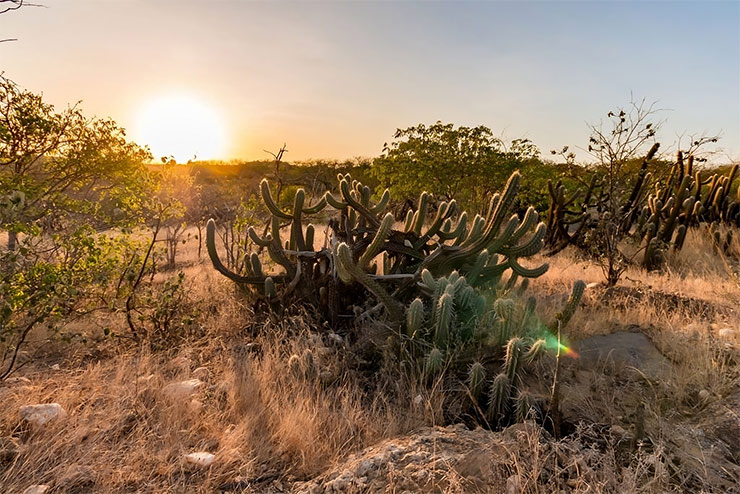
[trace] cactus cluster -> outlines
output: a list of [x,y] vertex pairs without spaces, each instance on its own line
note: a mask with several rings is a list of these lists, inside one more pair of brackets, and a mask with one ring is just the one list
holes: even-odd
[[[513,212],[521,177],[517,171],[509,179],[504,190],[492,197],[485,216],[459,211],[455,201],[436,203],[430,195],[422,192],[416,205],[397,226],[394,216],[386,211],[390,195],[387,189],[374,201],[371,189],[347,175],[339,174],[338,194],[329,191],[312,205],[307,205],[304,190],[297,190],[291,207],[283,208],[273,197],[266,179],[260,186],[263,201],[272,218],[261,236],[251,227],[248,232],[257,250],[249,256],[245,273],[232,272],[220,262],[215,245],[213,221],[207,225],[207,248],[215,269],[237,283],[248,286],[275,309],[295,300],[309,303],[324,313],[331,326],[342,317],[363,311],[367,314],[385,313],[384,323],[391,329],[384,352],[390,362],[397,362],[402,371],[431,382],[454,376],[468,385],[473,407],[487,410],[488,421],[494,425],[508,421],[514,411],[524,417],[535,403],[532,394],[520,389],[522,369],[556,341],[552,329],[540,323],[534,315],[534,298],[521,302],[529,280],[545,274],[548,264],[528,267],[521,261],[536,255],[544,246],[546,227],[532,207],[521,217]],[[287,366],[300,377],[316,374],[311,354],[291,356]],[[323,245],[315,245],[315,227],[307,221],[321,212],[328,221]],[[583,293],[581,284],[577,284],[572,299],[559,316],[561,324],[567,323]],[[500,372],[495,372],[499,362],[504,362]],[[269,258],[271,266],[262,265]]]
[[[485,412],[485,418],[489,425],[495,427],[513,419],[525,419],[536,403],[535,397],[521,385],[524,369],[547,350],[556,351],[558,344],[556,336],[558,326],[562,329],[568,324],[579,304],[584,292],[585,285],[581,280],[574,285],[570,298],[549,327],[542,324],[535,315],[535,300],[532,296],[524,302],[522,293],[526,286],[512,290],[508,280],[483,291],[472,287],[465,276],[455,271],[447,276],[436,278],[427,270],[423,270],[420,283],[421,295],[407,306],[402,344],[399,353],[414,368],[428,381],[465,374],[459,377],[467,386],[472,407]],[[489,380],[489,371],[480,359],[492,358],[504,360],[499,371]],[[472,355],[474,362],[468,366]]]
[[[703,224],[717,225],[721,223],[729,223],[737,225],[740,220],[740,203],[730,197],[730,189],[737,173],[738,165],[733,166],[728,175],[715,174],[703,180],[699,171],[693,172],[693,160],[691,156],[685,160],[679,151],[668,181],[654,185],[654,193],[650,195],[638,218],[634,236],[642,241],[644,252],[642,264],[646,269],[656,269],[661,268],[667,249],[680,250],[683,245],[689,228]],[[725,249],[732,237],[720,239],[715,237],[715,243]]]
[[727,223],[740,226],[740,190],[736,198],[730,193],[739,165],[734,165],[727,175],[715,174],[705,177],[698,171],[694,170],[694,156],[686,157],[679,151],[666,179],[658,179],[648,170],[660,146],[656,143],[650,149],[636,173],[629,195],[611,197],[605,180],[596,173],[592,174],[587,187],[568,194],[561,181],[556,184],[548,183],[550,198],[546,244],[551,255],[571,244],[588,251],[589,234],[599,227],[600,218],[613,213],[607,206],[617,201],[619,217],[614,222],[626,236],[641,244],[642,258],[641,264],[648,269],[660,269],[668,249],[678,250],[682,248],[689,228],[706,223],[712,224]]
[[[405,303],[417,295],[419,282],[425,270],[434,276],[446,276],[455,271],[473,288],[497,282],[507,271],[512,284],[521,278],[538,277],[547,270],[547,263],[530,269],[520,262],[534,255],[543,247],[546,228],[532,207],[521,218],[513,212],[521,177],[516,171],[509,179],[503,192],[492,197],[486,214],[472,217],[459,209],[455,201],[436,203],[426,192],[420,195],[416,208],[409,211],[401,228],[396,229],[394,216],[386,211],[390,196],[387,189],[374,201],[370,188],[346,175],[338,174],[338,196],[329,191],[312,205],[307,205],[304,189],[297,189],[290,208],[282,208],[273,197],[267,179],[260,183],[261,198],[271,217],[263,236],[251,227],[248,233],[257,250],[251,254],[244,273],[232,272],[220,261],[215,245],[215,223],[208,221],[206,241],[208,252],[215,269],[238,284],[252,287],[254,292],[278,308],[293,299],[308,302],[321,310],[333,324],[341,315],[350,313],[352,306],[363,306],[367,297],[359,294],[369,293],[378,305],[368,310],[384,308],[392,325],[399,326],[403,323]],[[324,245],[315,245],[315,226],[306,221],[325,210],[330,213]],[[277,269],[264,267],[265,253]]]

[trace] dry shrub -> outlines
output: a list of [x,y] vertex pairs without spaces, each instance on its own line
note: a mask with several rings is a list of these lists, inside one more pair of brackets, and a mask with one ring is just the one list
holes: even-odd
[[[96,492],[211,492],[221,484],[241,478],[254,480],[278,475],[299,478],[315,475],[350,452],[386,437],[402,433],[425,423],[423,410],[401,406],[372,390],[360,389],[362,380],[352,377],[342,362],[342,350],[317,337],[310,316],[301,310],[284,318],[257,322],[233,296],[225,297],[221,291],[230,289],[217,285],[208,291],[212,301],[223,295],[223,303],[214,303],[205,319],[210,333],[207,339],[191,341],[169,352],[152,353],[132,350],[112,359],[67,370],[52,372],[40,366],[26,374],[33,384],[14,383],[0,389],[0,436],[16,436],[24,441],[18,456],[0,471],[0,485],[7,486],[3,492],[21,491],[33,483],[47,483],[60,487],[70,465],[96,472],[91,481]],[[68,411],[68,419],[38,431],[30,431],[19,421],[18,408],[24,404],[58,402]],[[207,366],[209,378],[191,399],[170,399],[162,390],[167,384],[191,378],[195,368]],[[332,372],[331,382],[323,382],[316,376],[295,375],[287,368],[290,355],[302,355],[307,349],[314,353],[317,369]],[[212,467],[204,471],[191,471],[183,465],[182,455],[196,451],[209,451],[218,457]],[[260,336],[246,341],[239,333],[258,324]],[[196,299],[206,293],[195,293]]]

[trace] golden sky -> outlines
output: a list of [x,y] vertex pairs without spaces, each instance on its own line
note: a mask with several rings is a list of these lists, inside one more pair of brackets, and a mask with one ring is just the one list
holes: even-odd
[[[0,16],[0,38],[19,38],[14,42],[0,43],[0,68],[8,78],[60,105],[82,100],[86,114],[113,117],[141,144],[152,136],[141,135],[141,115],[177,96],[196,102],[222,125],[225,143],[215,158],[261,159],[287,142],[287,159],[376,156],[397,128],[439,120],[466,125],[487,125],[507,140],[527,136],[546,153],[554,147],[587,145],[587,122],[596,122],[615,106],[628,104],[631,97],[657,101],[666,123],[660,136],[664,149],[674,148],[680,134],[722,133],[723,160],[740,157],[740,2],[487,2],[469,3],[409,2],[268,2],[224,1],[44,0],[45,8],[29,7]],[[198,137],[184,132],[184,140],[196,141]]]

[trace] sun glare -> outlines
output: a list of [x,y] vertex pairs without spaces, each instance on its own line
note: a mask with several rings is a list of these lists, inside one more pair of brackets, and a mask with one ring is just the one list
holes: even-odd
[[137,143],[148,145],[156,160],[162,157],[174,157],[178,163],[184,163],[190,160],[224,159],[225,135],[223,121],[214,109],[195,97],[187,95],[170,95],[153,100],[140,110],[135,131]]

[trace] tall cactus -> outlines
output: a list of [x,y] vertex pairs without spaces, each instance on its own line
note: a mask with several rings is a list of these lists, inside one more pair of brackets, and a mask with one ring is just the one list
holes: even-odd
[[[653,161],[659,146],[656,142],[646,155],[631,181],[631,191],[612,191],[597,171],[592,174],[586,189],[569,193],[561,182],[548,184],[550,196],[546,244],[551,255],[571,244],[587,252],[592,252],[593,242],[600,238],[599,228],[603,222],[614,222],[604,215],[614,215],[614,208],[605,208],[607,204],[618,204],[617,212],[619,216],[617,223],[624,236],[642,244],[642,266],[648,269],[659,269],[670,250],[676,251],[682,248],[689,228],[704,223],[728,223],[740,226],[740,191],[737,198],[731,194],[738,171],[738,165],[734,165],[725,176],[717,173],[709,175],[694,169],[694,156],[678,152],[667,177],[662,177],[660,166]],[[619,194],[615,198],[609,194]]]
[[[386,211],[390,196],[386,189],[375,202],[370,189],[349,175],[338,174],[337,193],[329,191],[312,205],[308,205],[304,189],[298,189],[292,200],[292,207],[283,208],[274,198],[267,180],[260,182],[261,199],[271,216],[263,236],[250,227],[249,236],[256,249],[245,264],[245,272],[232,272],[220,262],[215,241],[215,224],[209,221],[206,242],[214,268],[236,283],[254,287],[255,295],[268,297],[279,306],[289,300],[306,301],[320,308],[333,321],[337,321],[339,313],[348,313],[353,305],[377,312],[377,307],[384,307],[393,325],[403,325],[403,306],[418,295],[417,283],[425,269],[435,276],[446,276],[455,271],[464,276],[471,287],[496,286],[507,272],[513,273],[506,278],[513,284],[519,277],[528,278],[540,276],[547,270],[547,264],[527,268],[522,261],[537,254],[542,247],[547,229],[531,207],[521,220],[512,212],[521,176],[514,172],[502,194],[495,194],[485,217],[477,215],[469,223],[467,213],[459,210],[455,200],[438,203],[434,217],[426,221],[435,199],[426,193],[421,194],[417,208],[410,213],[402,230],[394,230],[395,217]],[[330,217],[328,242],[323,246],[314,246],[315,226],[308,222],[309,217],[323,212],[327,207],[335,213]],[[353,295],[358,291],[344,290],[343,286],[356,285],[364,288],[379,305],[367,305]],[[265,269],[260,259],[266,255],[277,267],[277,271]],[[272,278],[268,291],[264,288],[266,277]],[[445,339],[443,324],[439,325],[440,339]]]

